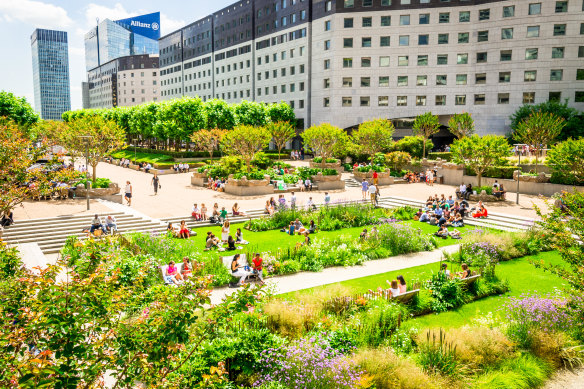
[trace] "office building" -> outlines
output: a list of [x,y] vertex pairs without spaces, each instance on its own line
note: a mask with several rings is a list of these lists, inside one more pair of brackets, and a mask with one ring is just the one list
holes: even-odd
[[571,106],[584,111],[584,5],[582,0],[556,1],[476,0],[241,0],[160,39],[161,99],[168,99],[185,95],[224,99],[232,103],[245,99],[268,102],[283,101],[291,103],[305,127],[325,121],[344,128],[351,128],[366,120],[383,117],[407,125],[418,114],[431,111],[445,124],[452,113],[471,112],[478,133],[506,133],[509,128],[509,117],[520,105],[567,99]]
[[89,71],[88,76],[88,81],[83,92],[84,100],[86,94],[87,104],[86,108],[107,108],[125,106],[132,106],[151,101],[158,101],[160,94],[159,81],[159,60],[158,55],[143,54],[121,57],[110,61]]
[[88,71],[117,58],[126,56],[142,54],[158,54],[159,50],[158,45],[158,40],[160,37],[160,12],[136,16],[131,18],[114,21],[107,19],[100,22],[85,35],[85,44],[86,70]]
[[68,41],[67,32],[42,29],[36,29],[31,36],[31,43],[33,70],[33,77],[35,110],[40,113],[41,117],[46,120],[61,120],[62,113],[71,109],[70,100],[70,88],[68,54]]

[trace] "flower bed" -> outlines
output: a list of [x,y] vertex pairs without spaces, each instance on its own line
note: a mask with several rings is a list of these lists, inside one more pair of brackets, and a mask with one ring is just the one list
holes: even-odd
[[230,175],[225,186],[225,193],[241,196],[254,196],[274,193],[274,186],[270,184],[270,175],[264,175],[264,178],[260,180],[256,179],[248,179],[244,172],[242,173],[239,179],[234,178],[234,175]]
[[332,169],[336,170],[340,175],[344,169],[341,165],[341,161],[339,160],[335,160],[335,162],[329,162],[329,160],[327,160],[323,166],[322,162],[321,158],[318,162],[313,161],[315,160],[309,161],[309,167],[313,168],[324,169]]

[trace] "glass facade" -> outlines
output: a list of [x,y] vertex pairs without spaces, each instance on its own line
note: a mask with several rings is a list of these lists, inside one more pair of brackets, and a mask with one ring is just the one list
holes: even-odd
[[70,90],[68,60],[68,43],[67,32],[41,29],[36,29],[31,36],[31,42],[33,69],[33,79],[36,111],[40,113],[41,117],[46,120],[61,120],[62,113],[71,109],[70,100]]

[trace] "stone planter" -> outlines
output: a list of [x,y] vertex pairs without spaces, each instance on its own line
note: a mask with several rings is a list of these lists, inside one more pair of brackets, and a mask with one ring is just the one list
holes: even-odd
[[[341,161],[334,163],[325,163],[324,166],[325,169],[333,169],[337,171],[340,175],[344,170],[344,169],[341,165]],[[312,161],[309,162],[309,167],[312,168],[323,168],[322,163],[316,163]]]
[[232,194],[240,196],[253,196],[269,194],[274,194],[274,186],[270,184],[270,177],[267,175],[265,175],[263,180],[248,180],[245,176],[240,179],[234,179],[232,174],[230,175],[225,186],[225,193]]
[[[120,193],[120,189],[117,183],[110,183],[108,188],[93,188],[89,190],[89,196],[92,200],[97,198],[111,201],[116,202],[122,204],[122,196]],[[87,191],[83,184],[79,184],[75,191],[75,198],[85,198],[87,195]]]
[[203,173],[196,172],[196,171],[192,173],[191,180],[191,185],[197,186],[204,187],[207,185],[208,179],[208,174],[206,169]]
[[328,176],[323,175],[320,171],[317,175],[312,176],[311,180],[313,184],[317,186],[318,190],[322,190],[326,191],[331,190],[345,190],[345,181],[341,181],[341,176],[340,174]]
[[[519,181],[522,182],[546,183],[550,183],[550,176],[547,176],[544,172],[540,173],[536,176],[527,175],[523,175],[519,176]],[[516,170],[513,174],[513,178],[516,182],[519,173],[520,172]]]
[[470,195],[468,200],[471,202],[476,202],[480,201],[485,202],[494,202],[505,201],[505,200],[501,198],[497,198],[496,196],[492,195],[488,195],[484,189],[480,194],[474,195]]
[[[378,186],[385,186],[390,185],[394,183],[394,177],[390,176],[390,172],[389,170],[385,172],[378,172]],[[371,183],[373,180],[373,171],[365,172],[361,172],[354,170],[353,176],[355,180],[356,180],[360,183],[364,179]]]

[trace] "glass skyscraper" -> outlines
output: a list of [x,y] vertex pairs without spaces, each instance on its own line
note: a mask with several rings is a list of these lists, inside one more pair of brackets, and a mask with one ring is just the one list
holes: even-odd
[[157,12],[149,14],[137,16],[131,18],[113,21],[106,19],[90,30],[85,36],[86,70],[88,71],[115,59],[131,55],[150,54],[158,54],[159,50],[158,40],[160,37],[160,14]]
[[67,32],[41,29],[36,29],[31,36],[31,43],[33,67],[33,77],[35,101],[35,108],[44,120],[61,120],[62,113],[71,109],[70,98],[70,87],[68,57],[68,41]]

